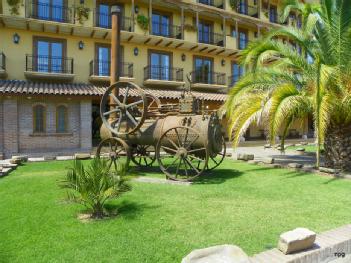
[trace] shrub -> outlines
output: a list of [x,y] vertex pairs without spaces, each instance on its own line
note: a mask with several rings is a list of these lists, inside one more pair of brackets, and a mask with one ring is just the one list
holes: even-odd
[[19,6],[21,2],[21,0],[7,0],[8,5],[11,7],[10,10],[11,15],[19,15]]
[[77,19],[80,24],[81,24],[85,23],[83,22],[89,19],[89,15],[90,9],[86,7],[82,6],[77,6],[75,12],[76,10],[76,15]]
[[142,14],[139,14],[137,17],[137,22],[142,29],[146,31],[147,29],[148,31],[149,23],[149,18]]
[[67,199],[69,200],[83,205],[92,211],[92,218],[103,218],[106,214],[106,210],[104,207],[105,203],[109,200],[117,198],[122,195],[122,194],[131,190],[131,186],[127,182],[125,175],[126,167],[119,167],[119,172],[113,172],[107,160],[96,158],[95,157],[87,168],[79,160],[75,160],[72,166],[68,171],[64,180],[59,184],[62,188],[67,189]]

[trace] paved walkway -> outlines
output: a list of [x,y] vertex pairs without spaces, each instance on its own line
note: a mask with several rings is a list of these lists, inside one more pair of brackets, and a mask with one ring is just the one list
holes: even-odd
[[[303,155],[299,155],[293,150],[286,150],[284,155],[279,150],[272,148],[264,149],[263,145],[260,146],[246,147],[239,147],[234,149],[232,148],[228,149],[229,152],[232,152],[234,158],[236,158],[237,154],[241,153],[250,154],[254,154],[255,160],[259,161],[263,161],[264,159],[271,158],[275,158],[275,163],[283,165],[287,165],[289,163],[300,163],[306,167],[315,165],[316,160],[315,153],[306,153]],[[323,158],[322,161],[323,164]]]

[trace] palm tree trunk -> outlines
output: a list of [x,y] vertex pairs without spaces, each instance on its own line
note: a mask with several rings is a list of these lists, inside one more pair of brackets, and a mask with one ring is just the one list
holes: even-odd
[[345,124],[341,125],[329,125],[325,138],[324,144],[325,154],[325,165],[330,168],[339,169],[346,171],[351,171],[351,124],[346,125]]
[[316,129],[317,146],[316,157],[316,167],[319,168],[320,166],[320,148],[321,144],[320,131],[320,78],[321,64],[319,58],[317,60],[318,65],[317,78],[316,96],[315,100],[316,106],[316,117],[315,115],[316,123],[315,127]]

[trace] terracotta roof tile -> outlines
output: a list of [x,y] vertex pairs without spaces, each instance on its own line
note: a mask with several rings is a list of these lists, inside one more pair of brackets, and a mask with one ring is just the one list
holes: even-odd
[[[62,84],[60,83],[52,83],[34,82],[18,80],[0,80],[0,94],[27,94],[64,95],[72,95],[95,96],[102,96],[107,87],[107,86],[102,87],[91,85],[93,84],[77,83]],[[182,94],[182,90],[153,89],[149,88],[144,88],[145,92],[153,95],[159,98],[168,99],[179,99]],[[217,101],[222,102],[226,100],[227,96],[226,94],[218,93],[206,92],[192,91],[193,95],[198,98],[209,101]],[[136,92],[131,88],[130,93],[131,96],[136,96]],[[122,88],[121,93],[125,92]]]

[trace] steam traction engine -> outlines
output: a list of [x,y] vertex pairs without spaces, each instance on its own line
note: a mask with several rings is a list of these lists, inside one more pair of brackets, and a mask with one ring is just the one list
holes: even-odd
[[177,104],[161,104],[158,98],[146,93],[134,83],[126,82],[117,82],[109,87],[102,99],[100,107],[100,112],[103,123],[101,134],[103,140],[98,147],[97,154],[100,158],[108,158],[111,167],[116,169],[121,162],[128,166],[130,160],[138,166],[143,167],[150,166],[157,160],[160,168],[169,180],[189,181],[201,175],[204,171],[216,168],[224,160],[226,148],[221,129],[220,121],[216,113],[206,114],[200,102],[193,97],[190,92],[185,92]]

